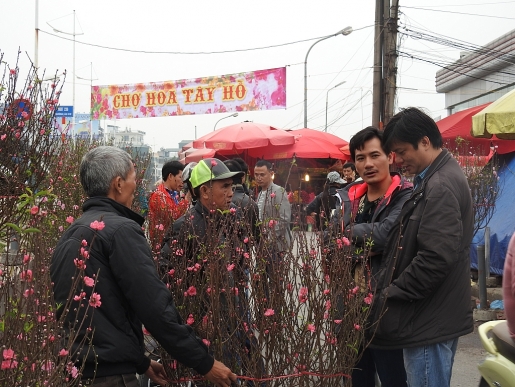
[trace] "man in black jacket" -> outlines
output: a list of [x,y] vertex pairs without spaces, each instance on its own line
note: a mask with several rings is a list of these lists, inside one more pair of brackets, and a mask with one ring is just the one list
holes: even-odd
[[442,149],[442,137],[435,122],[423,112],[415,108],[408,108],[396,114],[387,125],[384,132],[384,141],[387,148],[395,153],[396,159],[408,175],[415,175],[413,194],[404,204],[397,220],[389,234],[389,239],[385,249],[385,265],[378,282],[378,290],[382,297],[376,301],[374,315],[378,316],[383,312],[373,339],[373,346],[384,348],[402,348],[409,387],[449,387],[454,357],[459,337],[473,331],[472,311],[470,307],[470,266],[469,251],[473,233],[473,207],[468,183],[459,165],[447,150]]
[[[84,214],[66,230],[55,248],[50,269],[56,303],[66,305],[70,292],[74,300],[70,306],[64,327],[69,335],[77,334],[73,348],[78,362],[84,366],[82,377],[87,385],[117,386],[124,381],[126,386],[138,386],[135,373],[145,374],[155,382],[162,385],[166,385],[166,375],[162,366],[144,355],[142,324],[175,359],[194,369],[208,380],[219,386],[227,387],[237,378],[226,366],[212,358],[207,348],[188,325],[184,325],[175,307],[170,292],[157,275],[150,248],[141,227],[144,219],[130,209],[136,187],[136,173],[130,156],[119,148],[102,146],[89,151],[83,158],[80,168],[81,184],[89,197],[83,205]],[[79,341],[93,331],[92,348],[87,345],[82,347]],[[72,289],[73,279],[83,277],[78,289]],[[84,320],[84,325],[74,326],[75,322]],[[58,317],[64,312],[62,306],[57,313]]]
[[244,219],[245,219],[256,244],[259,243],[260,229],[258,222],[259,222],[259,210],[256,203],[246,191],[243,179],[247,172],[242,169],[242,165],[236,160],[227,160],[223,162],[231,172],[242,172],[244,175],[236,175],[233,179],[233,195],[232,202],[237,208],[241,209]]
[[[247,250],[246,236],[251,230],[242,220],[243,212],[233,204],[233,180],[240,181],[244,173],[239,169],[232,172],[221,160],[209,158],[200,161],[192,170],[187,184],[192,188],[194,196],[198,199],[194,206],[175,222],[162,248],[162,261],[167,265],[164,270],[165,280],[170,281],[172,289],[181,294],[189,288],[194,287],[197,293],[203,297],[201,302],[195,304],[195,308],[190,311],[197,322],[195,327],[210,340],[213,330],[211,321],[216,321],[222,337],[224,361],[241,366],[242,361],[234,351],[241,348],[243,342],[250,351],[253,342],[246,336],[243,322],[248,323],[249,306],[246,298],[247,276],[245,272],[246,260],[243,256]],[[179,285],[174,281],[176,277],[184,279]],[[173,267],[173,278],[166,274]],[[238,313],[240,319],[235,319],[234,313]],[[239,251],[240,255],[233,253]]]
[[[349,147],[352,159],[359,174],[363,180],[353,183],[337,191],[336,195],[341,200],[339,212],[343,211],[342,224],[337,228],[343,228],[351,240],[354,247],[359,251],[369,250],[367,263],[373,279],[378,272],[382,262],[383,252],[388,239],[388,234],[391,228],[399,214],[404,203],[410,197],[413,185],[397,173],[390,173],[390,166],[393,161],[393,155],[384,149],[382,141],[383,132],[373,127],[367,127],[354,135],[350,140]],[[352,373],[352,387],[374,387],[376,370],[383,387],[407,387],[402,350],[398,349],[388,350],[366,348]],[[363,272],[359,277],[360,270],[356,270],[356,280],[357,284],[369,283],[365,280]],[[367,248],[367,241],[373,241],[371,248]],[[374,289],[361,289],[366,294]],[[358,261],[362,252],[354,257]]]

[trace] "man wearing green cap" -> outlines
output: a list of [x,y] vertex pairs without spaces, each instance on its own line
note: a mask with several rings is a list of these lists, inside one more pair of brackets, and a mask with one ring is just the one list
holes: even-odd
[[246,248],[242,213],[231,203],[233,196],[233,178],[243,175],[242,171],[231,172],[221,160],[210,158],[201,161],[190,171],[189,184],[198,202],[174,223],[162,249],[162,257],[167,266],[161,270],[173,293],[178,295],[178,304],[182,303],[198,335],[208,342],[223,342],[223,356],[232,359],[245,341],[241,319],[229,318],[235,314],[243,316],[242,310],[249,310],[244,306],[246,286],[244,270]]
[[[209,158],[200,161],[191,171],[189,179],[189,185],[193,191],[193,195],[197,200],[196,204],[174,223],[173,227],[169,235],[165,239],[162,251],[163,257],[169,257],[171,252],[171,244],[176,244],[174,237],[176,237],[181,233],[187,233],[186,238],[191,241],[191,236],[195,236],[195,239],[203,239],[206,235],[209,220],[219,218],[225,211],[230,209],[233,195],[232,185],[234,176],[243,175],[243,172],[231,172],[223,162],[214,158]],[[236,208],[231,212],[235,214]]]

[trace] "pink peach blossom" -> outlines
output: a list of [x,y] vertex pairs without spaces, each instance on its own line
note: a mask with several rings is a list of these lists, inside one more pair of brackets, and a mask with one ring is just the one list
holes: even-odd
[[67,351],[67,350],[63,348],[63,349],[60,350],[59,355],[59,356],[64,357],[68,355],[69,351]]
[[188,319],[187,317],[186,324],[188,325],[192,325],[195,321],[192,314],[189,314]]
[[95,283],[94,279],[87,276],[85,276],[83,280],[85,285],[89,287],[93,287]]
[[195,287],[194,286],[190,286],[185,293],[186,296],[192,296],[192,297],[197,295],[197,291]]
[[95,221],[90,224],[90,227],[95,230],[100,231],[105,227],[105,225],[103,221],[98,222],[100,221],[95,220]]
[[97,308],[101,306],[101,300],[100,302],[101,297],[100,294],[96,293],[93,293],[90,298],[89,303],[91,307]]

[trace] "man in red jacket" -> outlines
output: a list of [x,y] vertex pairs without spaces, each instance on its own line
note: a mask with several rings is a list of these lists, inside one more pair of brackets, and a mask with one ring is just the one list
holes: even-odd
[[169,229],[173,222],[183,215],[189,207],[189,203],[180,197],[180,192],[183,187],[182,173],[185,166],[178,161],[174,160],[164,164],[162,170],[162,178],[163,182],[157,186],[156,190],[150,195],[149,202],[149,236],[153,249],[157,245],[161,245],[165,232]]

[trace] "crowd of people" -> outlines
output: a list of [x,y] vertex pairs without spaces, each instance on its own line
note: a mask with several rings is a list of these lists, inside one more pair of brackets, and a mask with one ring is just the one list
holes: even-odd
[[[374,297],[368,327],[369,346],[360,347],[361,357],[352,374],[352,386],[374,387],[376,373],[383,387],[449,387],[458,338],[473,330],[470,302],[469,251],[473,227],[472,202],[467,181],[457,162],[442,146],[442,138],[434,121],[419,109],[407,108],[395,115],[383,131],[369,126],[355,134],[349,144],[352,162],[330,170],[322,192],[305,208],[306,214],[323,216],[325,235],[345,235],[355,247],[371,246],[369,257],[352,256],[356,263],[355,282],[370,284]],[[136,188],[134,165],[128,153],[113,147],[98,147],[85,154],[80,167],[81,184],[89,197],[83,205],[83,215],[68,228],[53,252],[51,272],[56,302],[63,303],[68,298],[76,266],[74,259],[84,240],[97,239],[90,249],[85,275],[93,278],[99,273],[95,290],[102,294],[102,307],[86,318],[95,329],[93,340],[94,350],[85,357],[82,377],[86,385],[109,386],[137,386],[136,373],[145,374],[156,383],[166,385],[164,367],[144,355],[142,324],[171,356],[219,386],[228,386],[236,382],[236,375],[221,362],[214,359],[206,346],[183,321],[184,313],[178,312],[169,290],[154,263],[151,247],[142,228],[145,219],[130,209]],[[254,197],[245,183],[250,167],[241,159],[225,160],[210,158],[185,166],[175,160],[165,164],[162,171],[162,182],[151,195],[149,203],[149,233],[156,240],[156,229],[162,231],[161,259],[173,267],[172,242],[184,241],[184,259],[195,257],[202,245],[223,243],[228,229],[218,229],[215,239],[207,229],[228,212],[252,225],[243,238],[250,238],[254,244],[268,246],[265,284],[284,279],[273,277],[285,251],[292,249],[291,207],[286,190],[273,182],[273,165],[267,160],[258,160],[252,172],[260,192]],[[90,226],[96,220],[106,226],[98,232]],[[402,165],[402,173],[390,172],[393,163]],[[414,176],[412,184],[405,175]],[[367,272],[358,269],[368,265]]]

